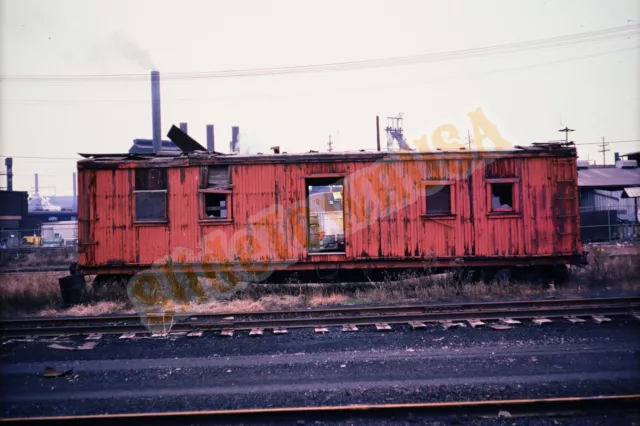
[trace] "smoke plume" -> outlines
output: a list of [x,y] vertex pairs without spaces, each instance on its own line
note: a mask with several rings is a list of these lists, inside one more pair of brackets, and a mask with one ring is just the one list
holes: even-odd
[[114,34],[113,41],[114,45],[117,51],[125,58],[148,71],[155,69],[154,65],[147,51],[133,41],[125,37],[120,33]]

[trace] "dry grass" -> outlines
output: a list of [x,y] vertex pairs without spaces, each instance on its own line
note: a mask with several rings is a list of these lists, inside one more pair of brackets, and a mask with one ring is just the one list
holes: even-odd
[[62,301],[58,279],[68,274],[64,272],[39,272],[37,273],[0,274],[0,312],[5,316],[31,314],[54,315],[96,315],[114,313],[133,312],[124,289],[116,287],[105,288],[94,291],[89,285],[84,305],[72,307],[66,310],[61,310]]
[[45,268],[51,266],[69,265],[77,260],[77,250],[73,247],[64,247],[54,251],[45,249],[41,252],[22,253],[8,249],[3,251],[0,257],[0,267],[20,269],[21,268],[35,268],[40,267]]
[[[415,274],[405,274],[398,277],[389,277],[382,282],[335,284],[252,284],[229,300],[213,300],[208,302],[172,307],[177,312],[199,313],[212,312],[242,312],[347,305],[474,300],[484,300],[574,296],[586,295],[609,290],[621,293],[640,292],[640,277],[636,266],[637,258],[624,257],[612,258],[602,253],[591,252],[589,266],[581,269],[575,268],[571,272],[569,281],[562,285],[529,282],[505,284],[465,281],[446,274],[422,276]],[[64,310],[60,309],[61,299],[58,281],[66,273],[25,273],[0,275],[0,308],[3,315],[97,315],[113,313],[135,313],[124,288],[112,286],[95,290],[89,284],[84,304]]]

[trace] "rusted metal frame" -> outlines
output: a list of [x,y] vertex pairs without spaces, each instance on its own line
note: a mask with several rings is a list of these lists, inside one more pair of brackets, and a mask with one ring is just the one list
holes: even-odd
[[[494,257],[490,258],[463,258],[459,266],[464,267],[491,266],[527,266],[561,264],[584,264],[583,255],[577,254],[569,255],[547,256]],[[385,269],[422,268],[426,265],[439,268],[452,268],[451,262],[455,258],[441,258],[434,260],[409,257],[402,260],[379,260],[356,257],[355,260],[338,261],[341,269]],[[302,262],[297,259],[290,259],[286,261],[274,262],[259,266],[243,265],[236,263],[229,265],[218,264],[202,265],[203,270],[218,271],[233,271],[240,267],[249,272],[260,272],[267,269],[292,271],[311,270],[326,264],[323,262]],[[135,273],[153,267],[149,264],[131,264],[118,267],[104,265],[80,266],[85,275],[103,273]],[[335,266],[336,261],[331,261],[327,265],[331,267]],[[175,266],[188,266],[188,264]]]

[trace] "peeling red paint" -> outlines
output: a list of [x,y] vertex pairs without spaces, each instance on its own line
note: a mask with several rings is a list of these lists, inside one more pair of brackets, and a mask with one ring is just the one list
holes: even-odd
[[[206,223],[201,221],[199,195],[203,161],[190,163],[187,159],[168,164],[168,219],[166,223],[134,224],[135,200],[133,192],[132,168],[151,165],[144,161],[128,161],[117,163],[83,163],[79,168],[79,210],[81,249],[79,264],[98,272],[109,260],[118,259],[127,267],[144,266],[169,258],[178,263],[221,263],[225,261],[295,262],[289,269],[305,269],[314,264],[334,268],[343,262],[362,262],[363,267],[375,265],[401,266],[424,259],[439,260],[444,263],[456,259],[477,263],[484,259],[529,259],[581,255],[577,193],[577,174],[575,150],[564,149],[561,153],[508,153],[499,158],[473,153],[384,157],[366,160],[347,155],[329,162],[295,162],[285,156],[280,163],[276,154],[267,162],[230,160],[232,189],[230,222]],[[306,228],[305,177],[344,175],[345,253],[319,256],[308,255],[306,248],[307,232]],[[451,182],[451,215],[447,217],[426,217],[426,181]],[[491,213],[489,180],[514,182],[514,212]],[[211,164],[224,162],[226,157],[212,157]]]

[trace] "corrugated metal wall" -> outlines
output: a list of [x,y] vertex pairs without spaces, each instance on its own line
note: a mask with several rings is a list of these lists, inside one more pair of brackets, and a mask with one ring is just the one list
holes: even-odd
[[609,191],[598,189],[584,188],[580,190],[580,211],[587,211],[615,210],[631,216],[635,216],[636,202],[634,198],[621,198],[623,191]]
[[[510,256],[541,256],[579,253],[576,168],[574,158],[563,159],[541,156],[504,158],[487,163],[482,159],[456,159],[433,161],[394,161],[386,159],[375,163],[352,161],[328,163],[231,165],[233,192],[231,202],[232,221],[220,223],[200,221],[198,195],[200,166],[172,168],[168,173],[168,224],[134,224],[133,169],[99,170],[80,170],[79,216],[89,227],[80,226],[80,240],[87,243],[80,262],[90,266],[103,265],[119,261],[129,264],[149,264],[170,257],[179,262],[218,262],[248,259],[259,261],[319,262],[366,259],[403,259]],[[306,178],[344,176],[345,255],[307,255],[307,227]],[[426,185],[425,181],[446,181],[452,183],[452,217],[426,218]],[[489,186],[487,178],[517,178],[513,213],[497,215],[490,212]]]

